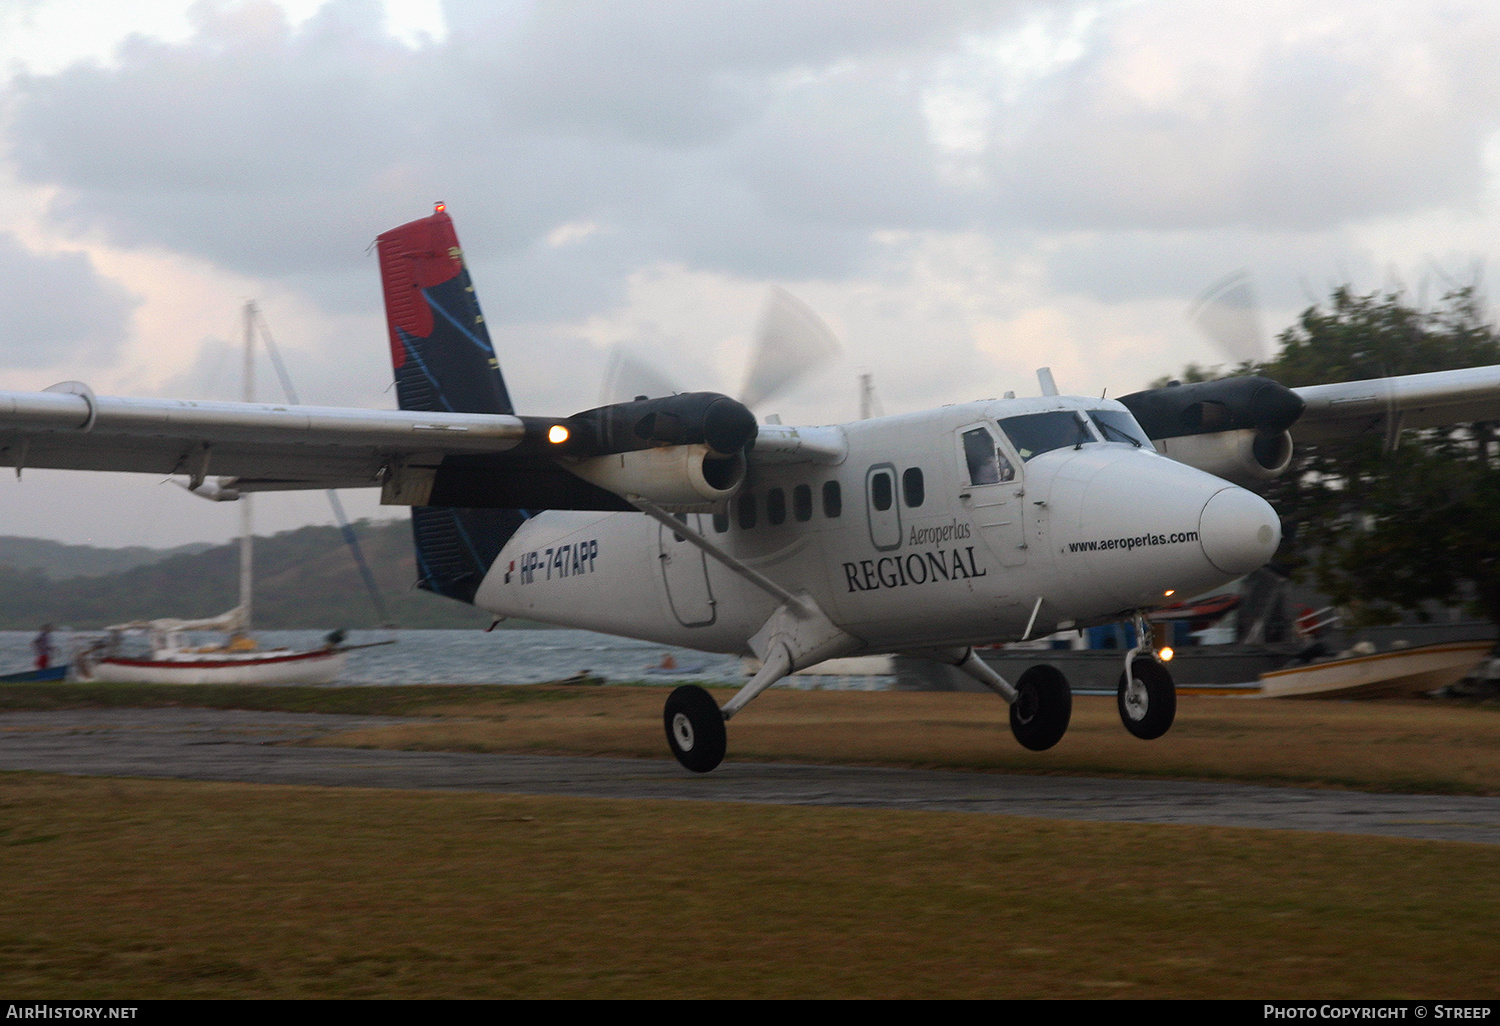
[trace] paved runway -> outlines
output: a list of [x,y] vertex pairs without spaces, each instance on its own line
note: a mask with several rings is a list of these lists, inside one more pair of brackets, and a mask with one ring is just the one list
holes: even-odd
[[694,776],[670,761],[311,748],[277,743],[313,738],[337,731],[409,721],[376,717],[189,709],[119,710],[0,714],[0,770],[360,787],[473,790],[539,795],[696,800],[913,809],[1143,823],[1174,823],[1323,831],[1500,844],[1500,798],[1377,794],[1194,782],[1126,780],[728,762],[710,775]]

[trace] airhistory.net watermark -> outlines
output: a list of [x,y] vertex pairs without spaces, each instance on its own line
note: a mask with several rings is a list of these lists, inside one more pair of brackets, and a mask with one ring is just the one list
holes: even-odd
[[18,1004],[12,1003],[7,1006],[5,1019],[135,1019],[138,1006],[109,1006],[31,1003]]

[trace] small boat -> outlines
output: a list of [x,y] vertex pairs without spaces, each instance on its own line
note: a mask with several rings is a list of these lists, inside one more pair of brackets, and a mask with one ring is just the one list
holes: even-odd
[[[216,617],[192,620],[164,618],[110,626],[106,638],[80,653],[74,660],[74,675],[78,680],[119,683],[211,684],[331,684],[343,672],[350,647],[342,645],[343,631],[330,632],[321,648],[299,651],[284,648],[262,649],[249,634],[253,580],[252,555],[252,494],[240,494],[239,605]],[[254,302],[246,304],[244,315],[245,402],[253,402],[253,359],[256,310]],[[228,638],[221,644],[195,646],[189,634],[199,631],[223,632]],[[147,642],[146,651],[130,652],[129,638],[144,633]],[[185,487],[194,492],[202,485],[201,480]]]
[[[322,648],[301,651],[284,648],[262,649],[246,634],[242,606],[216,618],[197,620],[162,619],[111,626],[105,640],[78,655],[73,666],[78,680],[113,683],[210,684],[324,684],[333,682],[343,671],[350,648],[339,645],[336,631]],[[189,634],[194,631],[221,631],[230,635],[223,644],[193,646]],[[130,635],[145,633],[149,650],[137,653],[128,652]]]
[[1486,640],[1444,643],[1355,655],[1260,673],[1261,688],[1254,697],[1359,698],[1388,697],[1410,697],[1441,689],[1460,681],[1488,657],[1495,643]]
[[46,682],[62,681],[66,679],[69,669],[69,664],[62,664],[40,669],[34,669],[0,676],[0,684],[13,683]]
[[679,663],[675,655],[667,652],[659,663],[646,667],[643,671],[648,674],[669,675],[689,675],[703,672],[709,665],[708,660],[690,660],[685,663]]

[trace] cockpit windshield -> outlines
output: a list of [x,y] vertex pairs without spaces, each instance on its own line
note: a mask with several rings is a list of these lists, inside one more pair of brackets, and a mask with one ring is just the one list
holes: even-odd
[[999,423],[1023,460],[1027,461],[1045,452],[1066,447],[1075,447],[1097,440],[1087,427],[1087,418],[1079,411],[1053,411],[1003,419]]
[[1140,447],[1154,448],[1135,418],[1128,412],[1116,410],[1089,410],[1089,414],[1105,441],[1124,442]]

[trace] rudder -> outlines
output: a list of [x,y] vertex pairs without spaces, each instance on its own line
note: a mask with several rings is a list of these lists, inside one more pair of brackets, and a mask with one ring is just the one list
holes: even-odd
[[[440,203],[433,215],[398,226],[378,236],[377,242],[398,404],[403,411],[508,414],[515,413],[451,219]],[[503,546],[529,516],[524,510],[444,507],[413,507],[411,516],[420,587],[469,604]]]
[[433,215],[394,228],[377,238],[393,365],[400,409],[433,412],[513,414],[513,409],[450,216],[440,207]]

